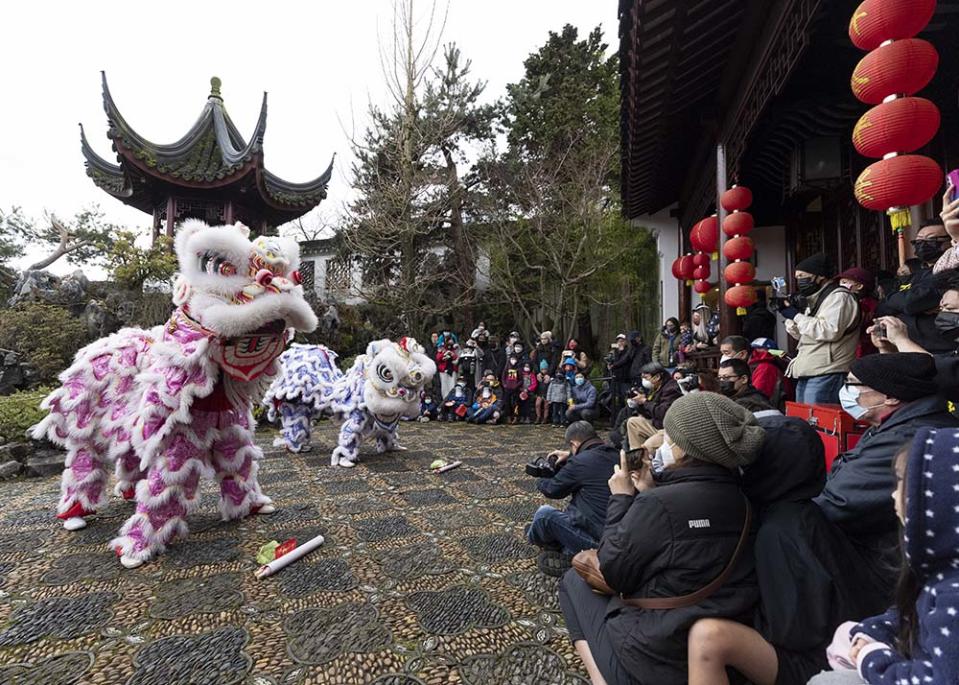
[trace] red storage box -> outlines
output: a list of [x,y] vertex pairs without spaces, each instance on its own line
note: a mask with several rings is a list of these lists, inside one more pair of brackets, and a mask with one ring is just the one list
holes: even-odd
[[831,404],[811,405],[786,401],[786,415],[801,418],[817,429],[825,449],[825,458],[827,470],[831,468],[832,463],[839,454],[852,449],[858,442],[864,432],[869,428],[868,424],[854,420],[841,406]]

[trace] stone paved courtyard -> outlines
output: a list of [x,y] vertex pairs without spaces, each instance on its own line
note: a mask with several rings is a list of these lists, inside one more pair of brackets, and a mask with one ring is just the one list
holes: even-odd
[[[58,526],[51,513],[58,495],[57,479],[0,483],[0,684],[60,685],[86,683],[251,685],[338,684],[414,685],[428,683],[555,685],[587,684],[564,633],[554,580],[536,572],[535,551],[523,541],[522,527],[543,500],[521,467],[529,457],[559,445],[563,432],[546,426],[484,427],[430,423],[402,425],[400,435],[409,452],[381,455],[364,450],[362,464],[354,470],[332,469],[327,459],[336,434],[328,423],[315,432],[316,451],[295,457],[270,446],[272,434],[262,433],[261,483],[278,507],[276,514],[228,524],[217,519],[215,491],[207,484],[201,508],[190,519],[191,535],[158,560],[133,571],[124,571],[106,545],[133,506],[117,500],[81,532],[69,533]],[[253,576],[257,548],[271,539],[305,541],[318,533],[327,537],[325,546],[271,578],[258,581]],[[431,475],[427,466],[436,458],[464,460],[464,466],[442,475]]]

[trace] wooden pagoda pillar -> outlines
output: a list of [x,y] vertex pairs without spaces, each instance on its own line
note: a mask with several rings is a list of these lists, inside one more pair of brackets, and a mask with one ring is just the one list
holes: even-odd
[[721,196],[728,187],[725,143],[720,141],[717,147],[716,192],[716,204],[719,227],[719,238],[718,247],[719,251],[718,274],[718,281],[719,299],[718,304],[720,315],[720,337],[724,338],[733,335],[741,335],[741,320],[736,314],[735,309],[726,304],[725,297],[727,286],[724,276],[725,268],[728,262],[723,253],[723,248],[727,238],[722,230],[722,226],[727,214],[721,203]]

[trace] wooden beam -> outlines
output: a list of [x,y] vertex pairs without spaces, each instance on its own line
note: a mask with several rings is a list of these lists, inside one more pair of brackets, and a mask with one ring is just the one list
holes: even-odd
[[721,227],[727,214],[720,201],[721,195],[727,188],[727,169],[726,150],[724,142],[720,141],[717,146],[716,183],[716,204],[719,228],[719,242],[718,247],[720,254],[718,265],[719,300],[718,305],[720,313],[720,333],[722,338],[741,334],[741,322],[734,309],[728,306],[725,301],[725,296],[727,285],[723,276],[727,262],[722,249],[726,240],[726,236]]

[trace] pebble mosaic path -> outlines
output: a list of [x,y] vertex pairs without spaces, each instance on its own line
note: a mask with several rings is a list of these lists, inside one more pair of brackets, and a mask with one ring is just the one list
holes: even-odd
[[[402,425],[399,436],[410,451],[381,456],[366,449],[356,470],[332,469],[327,458],[336,438],[332,425],[322,423],[315,432],[316,451],[292,456],[271,446],[272,433],[262,433],[261,483],[278,507],[276,514],[230,523],[218,521],[215,490],[207,483],[200,509],[190,517],[191,536],[159,559],[131,572],[124,570],[106,546],[133,506],[117,499],[82,532],[66,533],[52,518],[58,492],[57,479],[0,483],[0,685],[126,684],[131,685],[447,685],[589,685],[563,630],[555,580],[536,571],[535,550],[523,540],[522,528],[543,500],[521,468],[529,458],[561,444],[562,431],[547,426],[485,427],[434,423]],[[270,539],[303,541],[324,534],[326,545],[269,579],[254,579],[256,549]],[[433,476],[427,466],[436,458],[463,460],[463,467]]]

